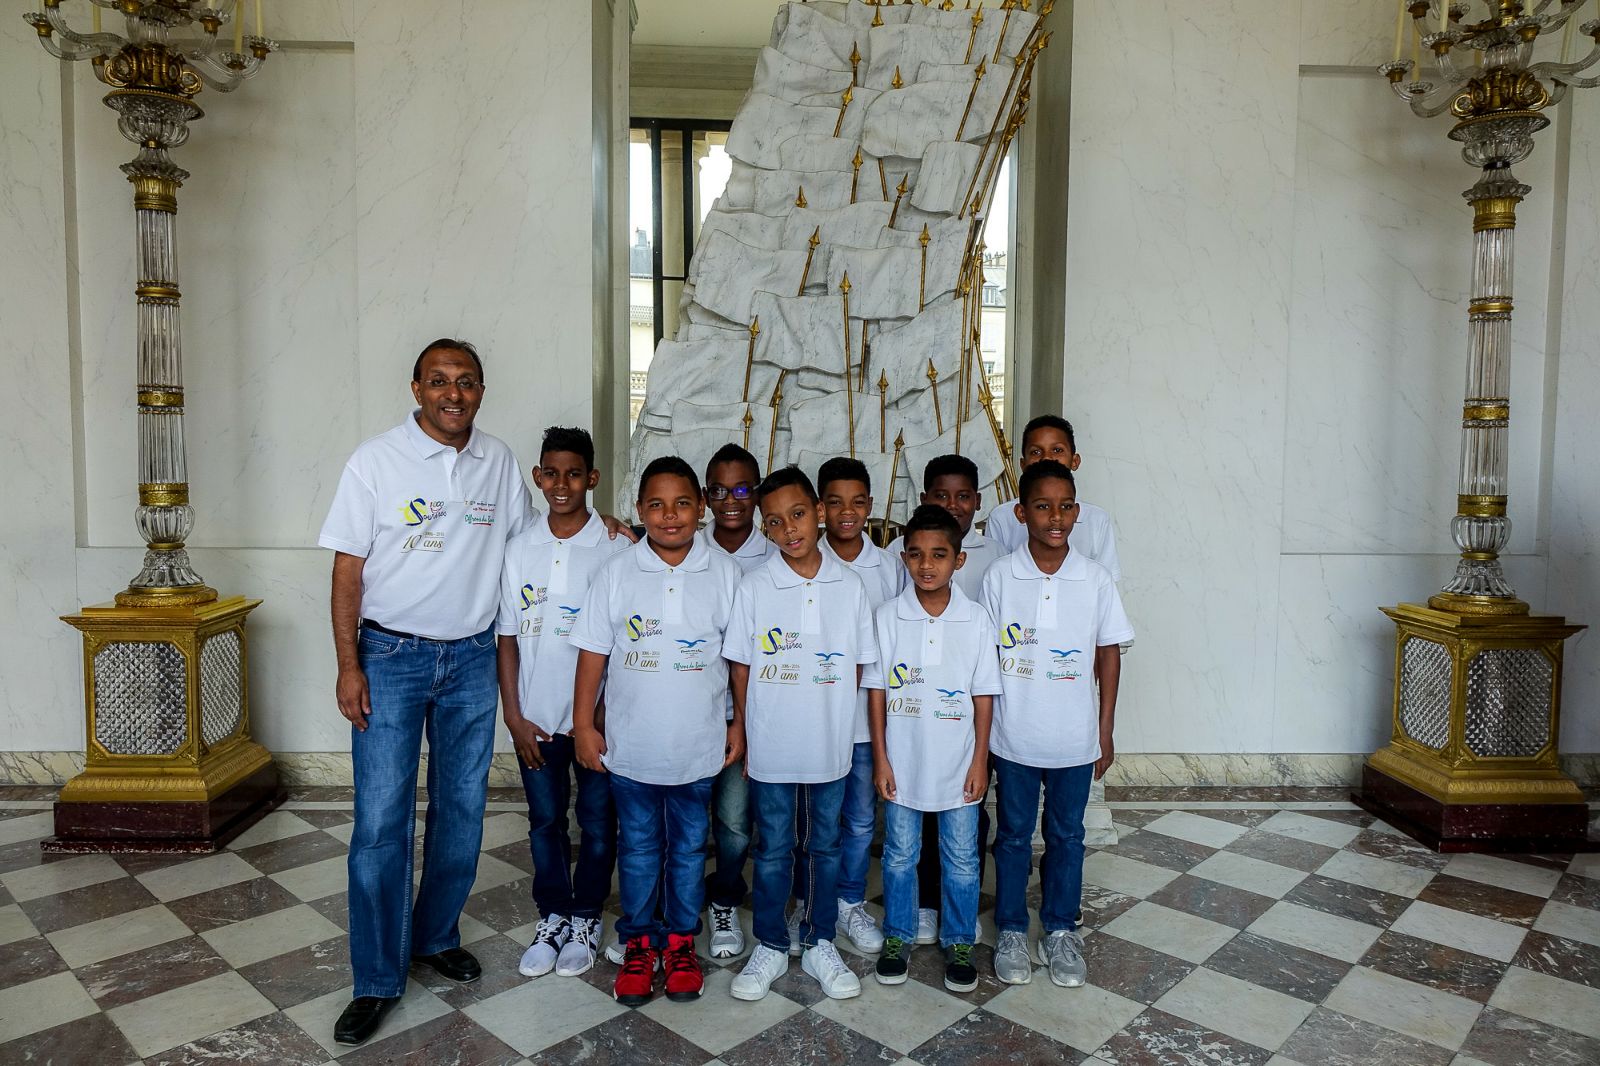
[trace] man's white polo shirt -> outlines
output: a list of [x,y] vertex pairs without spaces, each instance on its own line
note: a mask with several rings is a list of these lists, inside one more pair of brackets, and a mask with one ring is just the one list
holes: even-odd
[[502,441],[475,428],[461,452],[428,436],[418,424],[415,410],[398,426],[361,444],[347,463],[318,540],[320,546],[366,559],[362,573],[361,616],[387,628],[439,640],[457,639],[483,632],[495,618],[500,574],[506,542],[530,523],[534,513],[514,456]]
[[749,667],[744,719],[747,742],[747,775],[762,782],[823,783],[845,778],[851,768],[857,711],[857,666],[877,660],[870,601],[860,579],[829,554],[823,554],[817,577],[806,579],[794,571],[781,552],[747,575],[738,589],[723,656]]
[[[898,555],[891,555],[876,545],[864,534],[861,538],[862,547],[855,560],[846,561],[835,552],[824,535],[819,543],[824,555],[833,558],[860,578],[873,611],[896,595],[899,591],[901,575],[905,574],[905,567]],[[858,693],[855,740],[857,744],[870,742],[870,729],[868,724],[865,688]]]
[[[1079,513],[1069,537],[1070,550],[1099,563],[1111,574],[1113,581],[1120,582],[1121,574],[1115,541],[1115,533],[1109,514],[1103,509],[1091,503],[1079,500]],[[1015,513],[1016,498],[995,505],[986,518],[984,535],[999,544],[1002,552],[1008,554],[1025,544],[1028,539],[1027,526]]]
[[578,652],[568,638],[580,613],[594,575],[615,554],[631,546],[625,537],[610,538],[599,514],[591,511],[584,526],[572,536],[561,540],[550,529],[548,514],[542,515],[507,544],[496,633],[517,638],[519,657],[519,700],[523,717],[553,736],[572,731],[573,684]]
[[1084,765],[1099,759],[1098,714],[1094,676],[1095,649],[1134,639],[1112,576],[1104,567],[1071,550],[1055,575],[1041,572],[1026,545],[990,569],[979,600],[996,622],[1003,692],[996,704],[990,746],[995,755],[1029,766],[1055,768]]
[[[983,578],[990,566],[1006,554],[1005,549],[974,527],[965,534],[962,541],[962,551],[966,553],[966,559],[961,569],[955,572],[952,583],[963,591],[969,599],[976,600],[980,592]],[[896,538],[886,550],[896,560],[900,562],[897,592],[903,591],[911,585],[910,577],[901,555],[904,549],[904,536]]]
[[714,537],[714,523],[709,523],[697,532],[696,536],[714,555],[719,554],[735,561],[740,566],[742,573],[747,574],[773,555],[780,553],[778,547],[762,533],[759,523],[753,524],[749,535],[736,551],[728,553]]
[[973,696],[994,696],[1002,691],[998,663],[993,646],[995,627],[987,611],[952,584],[949,603],[939,617],[929,616],[911,587],[878,608],[875,615],[880,658],[863,673],[863,687],[886,691],[886,747],[897,790],[896,803],[920,811],[944,811],[967,805],[962,789],[975,752]]
[[597,573],[569,639],[577,648],[609,656],[605,677],[605,766],[612,772],[642,783],[667,786],[696,782],[720,772],[726,751],[726,721],[723,710],[728,684],[722,644],[740,577],[739,567],[728,558],[715,556],[696,541],[681,564],[667,565],[646,538],[610,559]]

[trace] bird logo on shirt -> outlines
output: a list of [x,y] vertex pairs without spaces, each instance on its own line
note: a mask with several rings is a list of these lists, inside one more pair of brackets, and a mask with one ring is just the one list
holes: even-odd
[[815,654],[821,662],[821,665],[831,665],[831,660],[842,655],[840,652],[816,652]]
[[1064,650],[1051,648],[1051,652],[1058,662],[1069,661],[1071,657],[1081,653],[1081,649],[1074,649]]
[[944,698],[952,699],[965,694],[965,690],[957,689],[952,690],[940,688],[938,690]]
[[689,640],[683,639],[678,639],[675,641],[686,649],[694,649],[699,645],[705,643],[704,639]]
[[581,610],[581,606],[558,605],[558,609],[562,612],[564,621],[574,620]]

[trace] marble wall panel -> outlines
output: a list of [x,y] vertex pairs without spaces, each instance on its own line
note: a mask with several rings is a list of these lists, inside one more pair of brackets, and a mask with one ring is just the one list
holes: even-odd
[[[1600,220],[1600,97],[1591,89],[1578,91],[1562,107],[1562,121],[1571,124],[1558,365],[1554,389],[1548,595],[1537,605],[1566,615],[1572,621],[1600,627],[1600,477],[1596,477],[1596,408],[1600,401]],[[1562,749],[1567,752],[1600,752],[1600,635],[1593,628],[1566,643]]]
[[[1335,5],[1312,3],[1300,4],[1300,63],[1307,65],[1340,66],[1359,66],[1371,69],[1391,59],[1397,3],[1386,0],[1356,0]],[[1411,22],[1407,17],[1405,33],[1411,34]],[[1409,56],[1409,35],[1406,39],[1406,55]]]
[[[1283,500],[1285,552],[1391,553],[1449,551],[1460,443],[1460,409],[1467,350],[1466,296],[1470,285],[1471,211],[1459,194],[1478,178],[1446,136],[1450,122],[1419,120],[1376,75],[1311,76],[1301,80]],[[1511,465],[1512,552],[1530,552],[1536,542],[1543,415],[1543,382],[1555,138],[1548,135],[1515,173],[1535,190],[1519,211],[1516,256],[1517,309],[1513,322]]]
[[439,336],[457,336],[476,343],[486,362],[486,389],[479,425],[507,441],[528,464],[542,428],[556,421],[587,423],[592,401],[594,142],[591,108],[592,5],[482,0],[469,8],[415,4],[363,4],[356,24],[356,243],[360,298],[358,336],[362,399],[358,420],[363,436],[392,426],[410,406],[409,378],[414,357],[425,343]]
[[66,750],[82,744],[83,722],[79,691],[78,634],[55,618],[76,606],[77,586],[72,557],[75,528],[74,433],[71,342],[67,330],[69,272],[74,266],[64,240],[71,195],[62,167],[62,113],[59,62],[42,51],[32,29],[10,12],[0,23],[0,250],[0,323],[4,323],[4,363],[11,401],[0,425],[0,493],[8,517],[0,555],[0,705],[0,746]]
[[[1109,508],[1118,524],[1124,597],[1139,640],[1124,662],[1118,745],[1132,751],[1239,751],[1270,728],[1278,599],[1285,372],[1295,161],[1297,54],[1298,7],[1254,0],[1200,5],[1165,2],[1133,5],[1098,0],[1074,5],[1064,411],[1079,430],[1081,496]],[[1161,74],[1128,78],[1129,56],[1140,70]]]
[[[347,454],[360,439],[357,423],[346,416],[357,389],[353,55],[340,50],[286,51],[273,56],[260,75],[230,96],[201,93],[207,115],[192,125],[191,140],[172,154],[192,175],[179,192],[178,245],[184,323],[184,378],[189,400],[185,422],[190,481],[199,514],[191,546],[295,547],[313,542]],[[80,182],[85,350],[84,399],[89,544],[127,547],[140,543],[130,518],[136,502],[134,382],[133,225],[129,187],[116,167],[133,153],[101,101],[104,89],[80,68],[75,81],[77,168]]]

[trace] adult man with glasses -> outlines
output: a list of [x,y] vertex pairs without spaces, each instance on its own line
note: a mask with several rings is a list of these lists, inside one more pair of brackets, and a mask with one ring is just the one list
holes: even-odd
[[[348,909],[354,996],[334,1027],[337,1042],[356,1045],[370,1037],[404,992],[410,961],[421,962],[449,979],[469,983],[482,975],[477,959],[459,946],[458,918],[475,878],[497,706],[495,611],[506,540],[529,524],[535,512],[508,445],[472,426],[485,389],[482,361],[470,343],[446,338],[429,343],[415,362],[411,387],[418,406],[400,425],[360,445],[346,466],[318,543],[336,552],[331,580],[338,709],[351,722],[356,815],[348,856]],[[412,902],[416,780],[423,734],[429,740],[428,802],[421,882]]]

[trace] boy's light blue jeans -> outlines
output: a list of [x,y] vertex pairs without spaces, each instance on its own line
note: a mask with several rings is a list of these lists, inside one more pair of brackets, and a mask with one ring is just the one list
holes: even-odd
[[[397,997],[404,992],[411,956],[436,953],[460,945],[458,919],[476,876],[497,705],[496,638],[493,630],[449,642],[397,636],[363,628],[358,637],[359,661],[368,681],[371,709],[365,732],[352,729],[354,821],[348,856],[349,943],[355,996]],[[429,742],[428,793],[422,879],[412,902],[416,786],[422,735]]]
[[[978,859],[978,804],[937,812],[941,869],[941,902],[940,947],[976,943],[979,890]],[[884,804],[885,834],[882,869],[885,904],[884,933],[914,944],[917,934],[918,860],[922,845],[923,812],[891,802]]]

